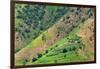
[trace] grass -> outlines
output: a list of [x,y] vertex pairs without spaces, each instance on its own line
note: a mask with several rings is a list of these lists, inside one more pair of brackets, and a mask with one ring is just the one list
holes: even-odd
[[44,41],[43,42],[42,37],[44,34],[46,38],[50,39],[51,38],[50,33],[49,35],[47,31],[46,31],[44,32],[40,35],[38,36],[40,37],[38,37],[29,44],[28,45],[27,47],[30,48],[34,48],[36,45],[36,47],[43,43]]
[[47,7],[50,12],[55,10],[59,7],[55,6],[49,6]]
[[[84,60],[88,60],[89,57],[87,57],[83,55],[84,56],[80,55],[79,56],[79,51],[77,50],[81,50],[83,48],[84,44],[83,43],[85,42],[82,43],[81,37],[77,35],[77,31],[81,30],[80,29],[80,25],[81,26],[84,24],[80,22],[82,21],[80,19],[78,22],[79,25],[75,28],[72,26],[72,28],[74,28],[72,31],[66,34],[65,33],[65,31],[63,30],[58,30],[55,26],[55,25],[52,27],[51,27],[47,30],[39,35],[36,39],[32,39],[32,40],[28,45],[24,45],[27,47],[25,47],[20,51],[19,52],[18,54],[17,52],[17,57],[21,57],[18,59],[15,59],[16,62],[18,60],[18,65],[21,64],[25,65],[28,64],[42,64],[57,63],[62,63],[75,62],[79,62]],[[49,12],[51,12],[52,15],[54,13],[51,11],[56,11],[57,9],[57,7],[55,6],[48,6],[47,8]],[[17,25],[22,25],[23,22],[20,19],[15,21],[18,23],[15,23],[17,27]],[[63,31],[62,34],[63,34],[64,32],[64,35],[59,34],[61,35],[60,36],[58,35],[57,35],[59,31]],[[42,54],[42,56],[40,57],[36,57],[39,55],[37,54]],[[35,58],[38,60],[33,61],[32,62],[33,58]],[[60,23],[56,24],[58,25],[59,28],[61,24]],[[61,29],[62,27],[63,26],[65,28],[66,28],[62,23]],[[27,63],[25,59],[29,60],[28,61]],[[46,41],[45,39],[47,39],[47,43]],[[26,40],[25,44],[27,42]],[[15,17],[17,14],[16,12],[16,14]],[[46,52],[47,51],[49,52]]]
[[[77,61],[83,61],[85,57],[81,56],[80,57],[77,53],[77,51],[81,45],[82,47],[83,45],[81,41],[81,38],[80,37],[76,35],[77,30],[79,30],[79,27],[80,25],[77,27],[67,35],[63,38],[57,42],[53,44],[53,45],[46,49],[47,51],[48,49],[48,53],[45,54],[45,51],[41,52],[42,56],[41,58],[36,58],[38,59],[34,62],[31,61],[33,60],[28,60],[30,61],[26,64],[38,64],[45,63],[46,64],[53,63],[57,62],[55,63],[65,63]],[[47,31],[46,31],[44,32],[38,37],[30,43],[27,47],[28,48],[34,48],[38,46],[43,43],[42,36],[43,35],[45,35],[48,39],[49,37],[49,39],[53,37],[49,35]],[[62,51],[63,49],[67,49],[68,52],[64,53]],[[75,43],[75,41],[79,42],[81,43]],[[75,50],[70,50],[73,49],[74,49],[75,47]]]
[[[50,64],[53,63],[51,64],[56,63],[63,63],[76,62],[80,62],[84,61],[82,62],[89,60],[89,57],[83,55],[83,56],[78,54],[78,50],[82,48],[84,45],[82,42],[81,37],[77,35],[77,33],[80,28],[80,26],[84,25],[83,24],[82,22],[79,26],[74,29],[67,35],[63,38],[55,43],[51,46],[47,48],[47,49],[40,53],[41,55],[42,53],[42,57],[38,58],[37,59],[36,61],[32,62],[32,60],[28,60],[30,61],[26,63],[26,65],[29,64],[33,64],[31,65],[38,64]],[[35,48],[36,47],[42,43],[43,43],[42,37],[43,33],[47,38],[52,38],[48,32],[46,31],[44,32],[36,39],[31,42],[27,47],[28,48]],[[64,53],[62,52],[64,48],[65,49],[68,51]],[[45,53],[45,51],[48,51],[48,53]]]
[[[45,54],[45,51],[41,52],[42,56],[43,55],[40,59],[39,57],[38,60],[34,62],[33,63],[31,59],[27,64],[37,64],[46,63],[44,64],[52,63],[56,63],[54,62],[59,63],[65,63],[77,61],[83,61],[84,59],[84,57],[82,57],[77,54],[77,49],[81,46],[83,45],[81,41],[81,38],[80,37],[76,35],[77,30],[79,30],[79,27],[75,28],[71,33],[70,31],[69,35],[67,35],[63,38],[45,50],[48,50],[48,53]],[[43,33],[48,39],[48,37],[51,38],[51,37],[46,30],[45,32],[44,32],[37,38],[30,43],[27,47],[28,48],[34,48],[38,46],[42,43],[43,43],[42,37]],[[63,48],[64,49],[67,49],[69,51],[65,53],[62,53]],[[75,43],[75,41],[79,41],[81,43]],[[76,50],[70,50],[74,48],[75,48]],[[72,41],[74,42],[71,42]],[[60,60],[62,61],[59,61]]]
[[[79,28],[78,26],[77,28],[75,28],[72,32],[68,33],[70,34],[64,37],[64,38],[57,42],[53,45],[51,46],[47,49],[48,51],[48,53],[47,54],[43,54],[44,52],[40,53],[42,54],[44,55],[42,57],[37,60],[38,61],[32,62],[31,61],[27,64],[43,64],[58,63],[63,63],[74,62],[78,62],[83,61],[89,59],[87,57],[78,55],[77,51],[81,45],[82,47],[83,45],[81,41],[81,38],[80,37],[76,35],[76,33]],[[65,53],[62,53],[62,50],[65,49],[69,49],[69,50],[74,48],[75,46],[76,50],[72,50]],[[75,41],[80,41],[80,43],[74,43],[72,42],[71,44],[70,40],[75,40],[73,41],[77,40]]]

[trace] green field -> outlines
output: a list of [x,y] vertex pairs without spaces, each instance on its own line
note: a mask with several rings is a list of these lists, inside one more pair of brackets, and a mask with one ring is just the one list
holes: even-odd
[[[77,33],[78,29],[79,31],[79,26],[83,26],[81,24],[80,25],[67,35],[59,41],[55,43],[55,44],[51,46],[47,49],[41,53],[40,53],[42,56],[38,58],[36,55],[36,57],[34,57],[38,59],[35,61],[29,60],[31,61],[26,64],[45,64],[58,63],[62,63],[77,62],[83,62],[89,59],[87,56],[82,56],[78,55],[78,52],[76,52],[80,49],[83,49],[85,45],[82,43],[81,38],[82,37],[76,36],[78,35],[74,33]],[[39,41],[41,41],[40,39]]]

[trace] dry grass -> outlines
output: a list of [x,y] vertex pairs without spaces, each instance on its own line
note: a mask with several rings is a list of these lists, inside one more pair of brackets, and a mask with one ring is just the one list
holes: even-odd
[[94,19],[90,18],[92,19],[88,19],[88,20],[84,22],[84,26],[83,24],[82,27],[77,34],[78,35],[81,37],[82,37],[82,41],[85,45],[85,46],[84,50],[80,52],[80,51],[78,52],[82,55],[89,55],[87,56],[91,59],[89,60],[94,60],[94,31],[93,33],[94,29]]

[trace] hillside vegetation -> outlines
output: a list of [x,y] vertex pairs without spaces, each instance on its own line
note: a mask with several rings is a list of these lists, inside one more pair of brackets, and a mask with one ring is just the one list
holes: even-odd
[[31,43],[29,42],[37,37],[44,31],[50,27],[58,20],[67,12],[69,11],[68,9],[70,8],[61,7],[53,6],[37,5],[29,5],[25,4],[19,5],[21,4],[16,4],[15,7],[16,8],[15,11],[15,31],[16,29],[15,37],[16,41],[15,45],[16,49],[15,47],[15,52],[18,52],[21,48],[25,47],[28,43]]
[[15,64],[18,65],[29,65],[40,64],[61,63],[78,62],[93,61],[94,59],[94,9],[92,8],[74,7],[56,6],[39,5],[17,4],[14,6],[16,7],[15,12]]

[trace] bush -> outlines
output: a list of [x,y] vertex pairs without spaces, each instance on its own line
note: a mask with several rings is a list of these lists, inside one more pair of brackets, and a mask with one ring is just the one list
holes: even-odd
[[73,51],[77,50],[76,49],[76,47],[74,46],[70,49]]
[[63,56],[66,57],[66,54]]
[[27,61],[29,60],[25,59],[26,62],[29,62]]
[[45,53],[48,53],[48,50],[46,50]]
[[63,49],[63,53],[66,53],[67,51],[67,49]]
[[65,18],[69,19],[71,17],[68,16]]
[[55,63],[57,63],[57,60],[54,60]]
[[74,12],[74,9],[71,9],[71,12]]
[[15,53],[19,51],[21,49],[17,48],[15,49]]
[[25,29],[25,32],[28,33],[31,31],[29,29]]
[[89,41],[92,41],[92,37],[88,38],[91,40]]
[[36,61],[38,59],[34,57],[32,58],[32,62]]
[[82,23],[84,23],[85,19],[84,17],[82,20]]
[[70,48],[66,49],[69,51],[72,51],[72,49]]
[[78,47],[81,49],[84,47],[80,46]]
[[26,59],[24,59],[22,63],[23,63],[24,66],[28,61],[27,59]]
[[[34,39],[39,36],[42,32],[46,30],[50,27],[54,25],[54,22],[55,24],[57,20],[58,21],[68,10],[68,8],[64,7],[57,7],[53,8],[56,9],[51,11],[47,10],[50,9],[45,5],[40,5],[42,6],[36,5],[26,5],[22,6],[24,5],[15,5],[16,9],[15,8],[16,12],[15,10],[16,15],[15,20],[16,18],[16,24],[15,22],[16,26],[16,32],[19,32],[21,36],[23,39],[21,42],[22,42],[22,45],[23,47],[27,45],[29,42],[30,41]],[[42,36],[42,39],[45,43],[46,39],[46,35],[45,34]],[[49,13],[47,16],[46,13],[49,12]],[[44,14],[46,18],[47,17],[45,20],[44,16]],[[18,6],[19,6],[21,7],[19,8]],[[17,25],[18,23],[18,27]],[[58,35],[59,37],[59,34]]]
[[38,54],[38,58],[42,57],[42,54]]
[[57,44],[56,47],[58,46]]
[[51,51],[53,48],[50,48]]
[[46,37],[44,33],[42,36],[42,40],[45,41],[46,41]]

